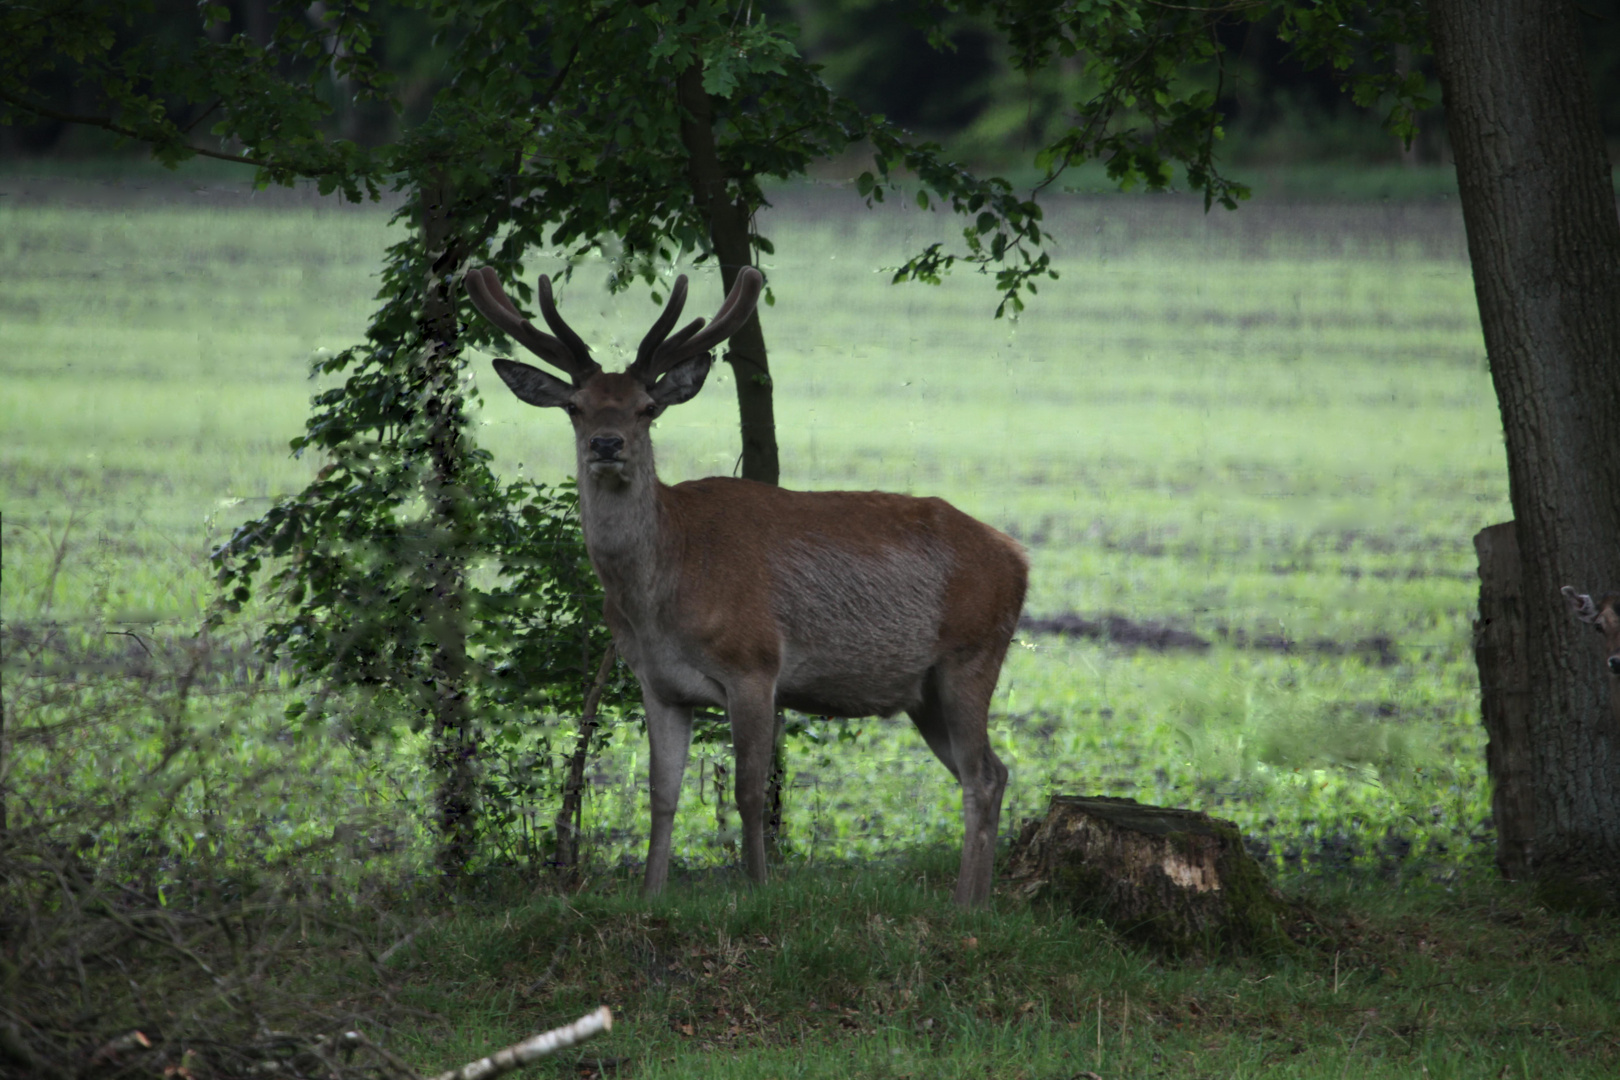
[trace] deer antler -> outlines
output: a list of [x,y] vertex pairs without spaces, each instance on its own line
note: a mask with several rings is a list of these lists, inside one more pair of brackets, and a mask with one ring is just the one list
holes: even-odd
[[468,293],[474,305],[489,321],[537,355],[569,375],[577,387],[602,368],[591,359],[583,340],[562,319],[557,311],[549,278],[543,274],[539,279],[538,292],[542,315],[557,337],[542,332],[522,316],[505,292],[495,271],[487,266],[469,270],[465,276]]
[[754,267],[743,267],[722,306],[706,327],[702,319],[695,320],[670,337],[669,332],[679,317],[686,299],[688,280],[683,274],[676,281],[665,309],[639,346],[636,360],[626,371],[649,385],[675,365],[694,356],[708,352],[739,330],[754,311],[763,285],[763,275]]

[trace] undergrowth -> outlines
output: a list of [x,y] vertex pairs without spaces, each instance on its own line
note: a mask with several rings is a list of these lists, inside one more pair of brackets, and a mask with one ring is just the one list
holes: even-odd
[[[962,912],[949,905],[957,848],[915,844],[883,860],[791,859],[766,886],[751,889],[731,867],[688,863],[657,900],[639,898],[637,866],[596,860],[567,888],[538,865],[491,863],[454,893],[429,876],[396,777],[336,761],[356,752],[333,740],[263,738],[275,692],[192,640],[158,649],[144,672],[75,677],[13,661],[6,683],[5,827],[0,851],[0,1076],[260,1076],[401,1077],[457,1065],[608,1004],[617,1019],[612,1033],[541,1068],[554,1075],[895,1077],[1210,1076],[1612,1076],[1620,1055],[1620,940],[1614,920],[1549,914],[1523,888],[1496,880],[1484,859],[1298,859],[1280,883],[1313,920],[1308,947],[1285,956],[1228,960],[1167,958],[1127,942],[1102,924],[1000,893],[987,910]],[[341,776],[370,777],[371,789],[332,787]]]
[[[489,877],[474,900],[378,892],[348,901],[256,903],[200,891],[181,906],[84,910],[85,925],[135,937],[113,965],[110,953],[87,954],[83,987],[94,1007],[79,1012],[79,1064],[127,1028],[143,1030],[193,1077],[240,1075],[270,1031],[336,1035],[353,1028],[422,1072],[453,1066],[607,1004],[616,1015],[613,1032],[540,1068],[546,1075],[1008,1077],[1375,1076],[1609,1077],[1620,1062],[1620,941],[1614,923],[1546,913],[1521,889],[1479,876],[1445,888],[1421,882],[1318,881],[1302,892],[1321,922],[1323,946],[1281,958],[1175,962],[1119,941],[1103,926],[999,895],[990,910],[962,913],[947,903],[955,853],[929,850],[890,864],[791,871],[754,890],[729,873],[682,880],[657,901],[640,900],[628,875],[607,877],[572,895]],[[75,992],[20,976],[8,1012]],[[123,988],[131,970],[142,976],[142,994]]]

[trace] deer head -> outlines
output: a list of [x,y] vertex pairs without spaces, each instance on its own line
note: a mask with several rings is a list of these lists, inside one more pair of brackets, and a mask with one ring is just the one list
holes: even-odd
[[1620,676],[1620,594],[1608,594],[1595,601],[1590,595],[1577,593],[1572,586],[1564,586],[1561,591],[1570,606],[1572,614],[1579,620],[1590,625],[1605,638],[1608,668],[1615,676]]
[[465,274],[472,303],[486,318],[571,379],[567,382],[541,369],[506,358],[493,361],[498,374],[520,399],[535,406],[564,408],[573,423],[580,472],[610,486],[629,485],[636,476],[653,476],[650,424],[666,408],[689,400],[701,390],[712,362],[711,351],[742,327],[753,312],[764,281],[758,269],[744,267],[712,322],[697,319],[671,335],[684,307],[689,280],[683,275],[676,280],[666,306],[640,344],[635,361],[622,373],[607,373],[591,357],[582,339],[566,324],[557,311],[549,278],[541,275],[537,288],[542,316],[555,335],[544,333],[524,319],[503,289],[494,269],[482,266]]

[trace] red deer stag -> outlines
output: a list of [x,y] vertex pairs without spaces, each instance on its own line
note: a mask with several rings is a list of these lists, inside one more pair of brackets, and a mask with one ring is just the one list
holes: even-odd
[[657,478],[650,429],[655,417],[699,393],[711,365],[710,351],[739,329],[753,312],[764,279],[746,267],[710,324],[700,319],[671,334],[684,305],[688,281],[679,277],[664,308],[624,373],[605,373],[557,311],[548,278],[539,278],[539,307],[555,338],[525,321],[487,266],[465,275],[470,297],[483,316],[572,380],[508,359],[495,360],[497,373],[528,404],[564,408],[574,426],[581,520],[588,554],[605,590],[605,619],[642,688],[650,745],[651,832],[643,889],[656,895],[667,883],[674,815],[689,751],[694,706],[724,708],[730,720],[745,869],[754,882],[765,880],[764,801],[778,707],[840,718],[908,713],[928,745],[962,787],[965,836],[955,902],[970,906],[989,899],[999,817],[1008,770],[992,750],[987,733],[988,706],[1026,594],[1027,562],[1017,542],[939,500],[873,492],[795,492],[748,480],[712,477],[666,486]]

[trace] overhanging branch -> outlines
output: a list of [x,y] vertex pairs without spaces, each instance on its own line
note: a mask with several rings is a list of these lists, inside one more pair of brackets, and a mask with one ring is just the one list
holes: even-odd
[[[110,117],[67,113],[0,91],[0,99],[44,119],[98,128],[137,141],[156,146],[156,140],[114,120]],[[263,168],[271,168],[275,165],[267,159],[245,154],[233,154],[193,145],[178,139],[179,146],[191,154]]]

